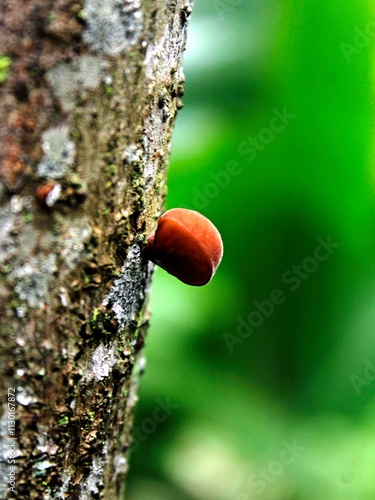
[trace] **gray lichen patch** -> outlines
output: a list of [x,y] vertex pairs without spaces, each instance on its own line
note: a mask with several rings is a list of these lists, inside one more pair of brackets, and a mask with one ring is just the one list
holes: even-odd
[[51,437],[45,432],[40,432],[37,437],[38,443],[36,447],[39,452],[43,454],[47,453],[51,455],[55,455],[58,450],[58,447]]
[[75,155],[75,145],[69,138],[69,129],[65,124],[59,127],[50,128],[43,133],[42,140],[42,148],[44,153],[44,157],[38,166],[37,172],[40,177],[45,177],[50,179],[61,178],[67,174],[69,166],[73,163]]
[[75,268],[76,263],[84,259],[88,256],[88,252],[85,249],[85,244],[90,236],[91,234],[91,228],[88,222],[84,217],[75,221],[67,228],[62,247],[61,255],[70,269]]
[[128,465],[126,456],[124,453],[120,453],[118,454],[117,454],[114,460],[115,472],[117,474],[124,474],[126,473],[128,469]]
[[103,380],[104,378],[109,376],[110,371],[116,362],[117,342],[114,342],[112,345],[108,346],[101,344],[96,348],[92,356],[91,365],[92,374],[97,381]]
[[105,468],[106,462],[103,457],[94,457],[92,463],[91,470],[89,475],[82,485],[81,494],[81,500],[90,500],[97,497],[93,495],[98,495],[103,485],[103,473]]
[[101,82],[105,77],[108,66],[108,62],[102,58],[89,55],[83,55],[68,63],[64,62],[59,64],[47,72],[47,79],[52,88],[55,95],[59,100],[64,111],[71,111],[74,107],[78,91],[87,90],[93,90],[98,87]]
[[141,4],[139,0],[86,0],[84,6],[84,17],[87,25],[83,35],[84,40],[94,52],[110,55],[118,55],[123,54],[136,44],[142,31],[143,25],[143,17],[141,9]]
[[[33,216],[32,212],[28,212],[23,218],[23,214],[13,214],[9,205],[0,209],[0,263],[4,272],[10,272],[18,263],[13,259],[15,258],[20,262],[29,257],[32,252],[34,247],[37,242],[37,235],[32,224],[25,223],[30,215]],[[24,224],[21,231],[22,224]]]
[[12,233],[15,222],[16,217],[9,206],[6,206],[0,209],[0,264],[2,264],[8,259],[10,255],[14,254],[17,247],[17,241]]
[[36,236],[35,231],[30,223],[33,219],[34,206],[30,196],[13,195],[10,199],[9,203],[0,208],[0,265],[10,265],[1,269],[5,272],[10,272],[13,264],[11,261],[16,255],[21,259],[30,255],[32,248],[36,241]]
[[60,476],[61,485],[60,489],[56,492],[55,498],[60,499],[58,498],[65,499],[67,498],[67,492],[69,487],[69,483],[72,475],[71,473],[65,470],[64,469],[62,473]]
[[131,164],[140,162],[142,154],[142,150],[135,144],[130,144],[124,151],[122,156],[124,160],[127,164]]
[[112,290],[103,302],[103,305],[111,307],[114,312],[120,328],[122,329],[135,319],[135,315],[142,305],[145,299],[145,294],[150,281],[150,271],[148,262],[143,257],[139,243],[130,246],[126,260],[122,268],[119,278],[114,282]]
[[48,460],[44,460],[40,462],[37,462],[34,466],[34,467],[36,470],[36,475],[42,475],[45,470],[56,465],[55,463]]
[[25,265],[16,269],[10,273],[9,278],[14,284],[14,289],[21,300],[26,302],[32,308],[42,307],[48,301],[48,293],[50,280],[57,269],[56,266],[56,257],[53,253],[47,256],[32,257]]
[[30,404],[37,402],[37,399],[33,396],[28,388],[24,388],[20,386],[21,387],[17,387],[16,395],[16,399],[18,403],[24,406],[28,406]]

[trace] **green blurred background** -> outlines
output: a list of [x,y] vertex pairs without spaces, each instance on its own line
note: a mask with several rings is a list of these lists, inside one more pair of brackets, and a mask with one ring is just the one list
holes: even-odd
[[[221,232],[225,248],[223,261],[210,285],[200,288],[186,286],[159,268],[156,272],[151,298],[152,320],[146,347],[147,369],[141,380],[135,423],[137,436],[130,462],[128,500],[250,500],[375,499],[375,255],[373,136],[375,5],[361,0],[283,0],[195,0],[185,56],[186,92],[174,133],[169,174],[167,208],[182,207],[196,209],[212,220]],[[329,237],[337,245],[330,254],[317,247]],[[271,307],[268,302],[273,291],[280,290],[284,301]],[[239,337],[250,331],[249,320],[261,323],[247,339]],[[315,251],[328,258],[323,261],[314,260]]]

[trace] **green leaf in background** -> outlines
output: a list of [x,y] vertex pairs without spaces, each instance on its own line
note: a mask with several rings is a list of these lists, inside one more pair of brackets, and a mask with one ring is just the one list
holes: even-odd
[[148,365],[141,384],[136,423],[139,445],[131,457],[128,493],[129,500],[248,500],[253,499],[282,500],[373,500],[375,496],[375,331],[374,105],[375,9],[366,1],[294,1],[196,0],[190,27],[185,63],[186,93],[174,135],[169,176],[168,208],[180,206],[199,210],[217,225],[224,239],[224,259],[212,282],[202,289],[186,286],[158,268],[152,290],[152,322],[145,352]]

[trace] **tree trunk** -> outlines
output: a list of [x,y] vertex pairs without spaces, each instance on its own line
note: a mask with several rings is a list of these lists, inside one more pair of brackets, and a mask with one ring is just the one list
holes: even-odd
[[116,499],[122,496],[138,380],[143,364],[142,352],[149,315],[146,304],[154,267],[142,256],[145,242],[163,208],[170,139],[176,112],[181,106],[184,80],[181,63],[192,0],[15,0],[2,0],[0,7],[0,138],[1,142],[0,233],[1,362],[0,367],[2,417],[0,421],[1,498],[56,499]]

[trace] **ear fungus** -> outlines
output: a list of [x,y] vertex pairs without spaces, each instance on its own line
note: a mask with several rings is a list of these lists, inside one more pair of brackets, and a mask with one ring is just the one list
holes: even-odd
[[146,257],[186,284],[197,286],[203,286],[211,280],[222,258],[223,252],[223,244],[220,234],[214,225],[205,217],[196,211],[179,208],[168,210],[158,221],[158,225],[155,234],[148,238],[146,248]]

